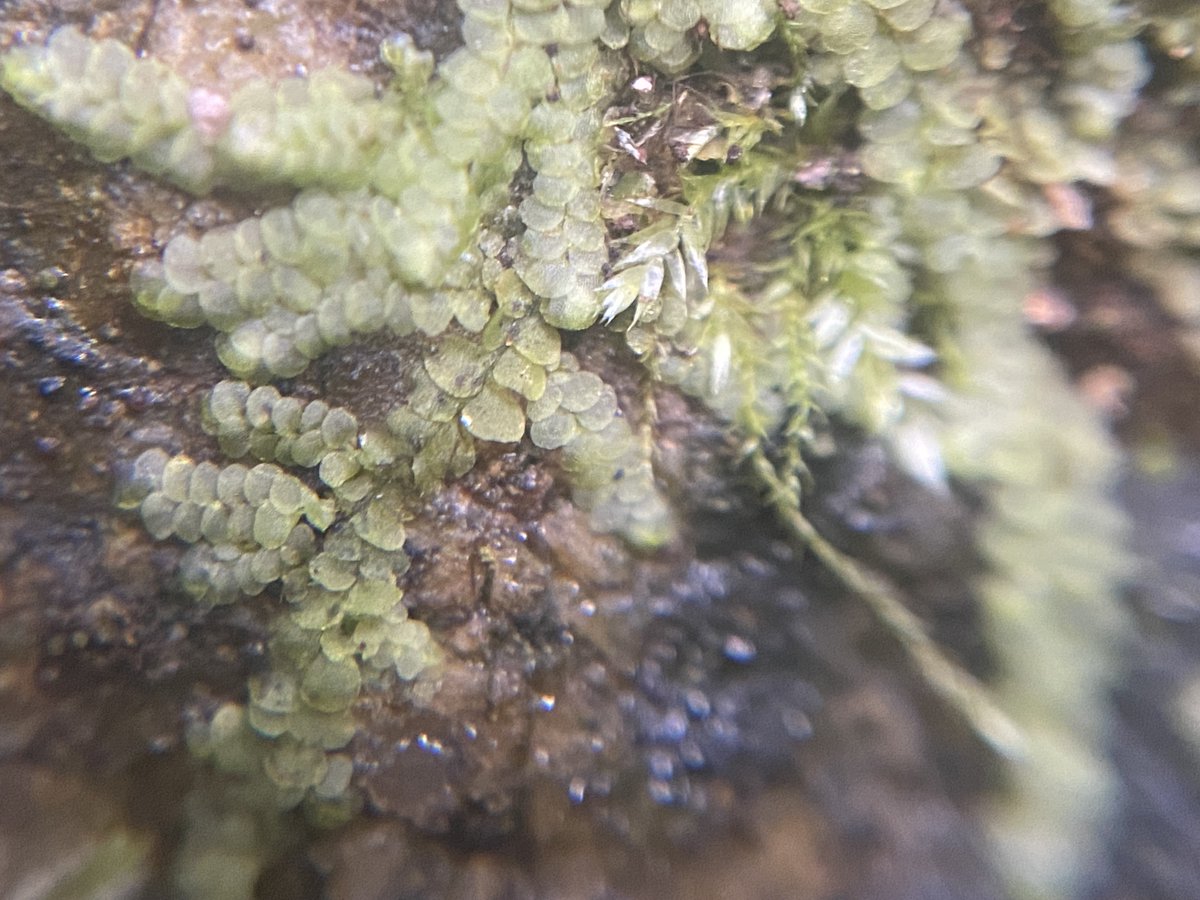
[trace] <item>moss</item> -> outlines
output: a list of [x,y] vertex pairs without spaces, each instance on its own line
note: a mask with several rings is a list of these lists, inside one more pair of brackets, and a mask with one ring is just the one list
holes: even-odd
[[[293,200],[235,224],[177,237],[133,278],[135,301],[146,314],[177,327],[208,326],[231,380],[218,383],[203,401],[203,422],[229,463],[224,466],[150,449],[134,462],[117,500],[139,510],[149,534],[192,544],[180,575],[188,593],[214,604],[283,584],[269,668],[251,684],[245,708],[226,707],[196,730],[194,744],[224,770],[261,772],[276,789],[271,802],[339,814],[354,804],[344,748],[355,733],[351,708],[364,683],[387,685],[435,673],[440,650],[428,627],[409,618],[403,595],[405,522],[436,487],[471,470],[479,443],[527,443],[553,457],[594,526],[650,551],[673,539],[672,509],[656,484],[653,409],[639,409],[564,349],[579,330],[605,331],[646,367],[648,381],[680,388],[729,425],[760,486],[798,536],[820,545],[799,517],[808,459],[821,452],[831,418],[879,435],[903,467],[935,491],[963,478],[986,493],[993,515],[980,540],[993,569],[982,589],[1002,670],[995,692],[1025,734],[1028,762],[1013,766],[1013,795],[991,820],[1001,863],[1014,885],[1034,896],[1067,894],[1113,791],[1104,759],[1102,699],[1122,624],[1113,589],[1123,567],[1120,520],[1105,495],[1117,458],[1021,320],[1021,302],[1045,262],[1032,240],[1045,222],[1012,216],[1039,188],[1082,179],[1109,185],[1138,164],[1118,155],[1113,139],[1149,73],[1136,33],[1148,21],[1166,46],[1176,46],[1194,19],[1155,7],[1147,21],[1105,0],[1050,3],[1064,63],[1053,75],[1010,73],[975,56],[968,8],[929,0],[800,0],[785,4],[700,0],[462,0],[464,46],[438,63],[402,34],[380,48],[395,77],[382,93],[361,77],[325,70],[271,84],[255,80],[226,96],[192,89],[156,62],[70,29],[4,55],[0,86],[109,161],[123,158],[192,192],[289,186]],[[271,383],[300,374],[329,350],[375,334],[407,343],[416,358],[387,413],[370,422],[323,401],[287,396]],[[668,173],[638,169],[646,153],[621,126],[643,120],[648,142],[683,109],[686,78],[639,111],[632,79],[641,64],[670,79],[700,60],[727,81],[728,103],[706,95],[702,125],[676,144]],[[1130,241],[1149,240],[1139,221],[1155,225],[1154,243],[1195,243],[1194,160],[1178,147],[1163,147],[1156,174],[1175,166],[1178,177],[1137,193],[1121,215]],[[878,605],[930,681],[953,704],[982,695],[945,663],[916,621]],[[850,192],[813,189],[803,175],[829,147],[853,154],[862,177]],[[825,561],[871,594],[874,582],[828,554]],[[203,853],[179,877],[202,893]],[[776,80],[765,87],[744,78],[743,59]],[[739,239],[762,247],[730,254]]]

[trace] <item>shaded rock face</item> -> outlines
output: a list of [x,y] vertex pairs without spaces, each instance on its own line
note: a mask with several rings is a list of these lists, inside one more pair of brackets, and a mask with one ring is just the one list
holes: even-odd
[[[598,584],[575,569],[557,569],[539,618],[512,621],[481,610],[492,636],[484,665],[450,675],[434,703],[450,711],[438,716],[386,700],[370,709],[371,726],[355,743],[369,805],[377,817],[397,824],[356,825],[313,850],[331,875],[332,896],[469,896],[474,889],[516,896],[724,896],[746,890],[748,896],[924,896],[935,889],[973,897],[1000,897],[958,803],[981,786],[970,751],[939,747],[922,718],[929,710],[860,611],[834,600],[841,591],[801,563],[762,520],[746,520],[720,548],[701,545],[668,561],[632,562],[632,577]],[[561,533],[571,528],[561,513],[543,520]],[[396,858],[377,855],[371,847],[407,846]]]

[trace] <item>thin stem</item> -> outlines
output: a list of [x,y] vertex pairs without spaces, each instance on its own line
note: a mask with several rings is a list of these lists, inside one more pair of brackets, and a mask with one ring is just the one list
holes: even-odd
[[760,447],[755,446],[750,453],[754,473],[767,490],[768,500],[785,528],[851,590],[865,601],[879,620],[898,640],[922,678],[939,698],[964,719],[967,723],[993,750],[1007,757],[1016,758],[1024,754],[1024,738],[1019,728],[996,704],[985,687],[975,677],[946,657],[928,633],[923,623],[903,602],[890,584],[830,544],[800,512],[799,495],[781,477]]

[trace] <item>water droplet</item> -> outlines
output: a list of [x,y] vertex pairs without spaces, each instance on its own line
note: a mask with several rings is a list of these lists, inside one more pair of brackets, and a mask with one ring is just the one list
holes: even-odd
[[583,778],[577,777],[571,780],[568,787],[568,797],[573,804],[578,804],[582,802],[585,797],[587,785]]
[[733,662],[748,663],[755,658],[757,651],[755,646],[751,641],[736,635],[730,635],[725,641],[723,647],[724,655]]

